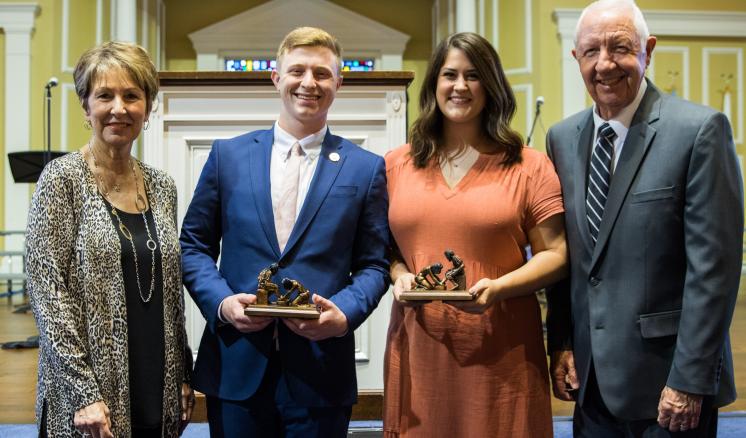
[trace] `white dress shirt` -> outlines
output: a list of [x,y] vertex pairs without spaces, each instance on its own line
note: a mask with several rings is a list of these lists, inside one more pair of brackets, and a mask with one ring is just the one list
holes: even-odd
[[591,144],[595,145],[597,140],[598,130],[601,125],[608,122],[615,133],[616,137],[613,143],[614,151],[613,155],[612,172],[616,167],[633,118],[638,108],[647,87],[646,79],[643,79],[634,100],[627,106],[615,117],[605,121],[598,113],[597,105],[594,104],[593,110],[594,128],[593,139]]
[[319,131],[298,140],[280,127],[278,123],[274,124],[274,142],[272,146],[270,165],[270,182],[273,211],[276,210],[278,201],[282,193],[285,171],[292,146],[298,141],[304,153],[304,158],[300,167],[298,194],[296,208],[296,220],[301,210],[318,163],[318,159],[321,152],[322,143],[327,131],[327,125]]

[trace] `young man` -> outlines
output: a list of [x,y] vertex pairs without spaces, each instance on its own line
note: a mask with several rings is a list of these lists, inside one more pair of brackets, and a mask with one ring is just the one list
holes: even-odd
[[728,118],[714,110],[663,94],[644,75],[657,40],[650,36],[642,13],[632,0],[601,0],[585,8],[578,22],[574,54],[594,106],[553,126],[547,136],[547,149],[560,177],[566,212],[567,239],[572,269],[568,289],[549,290],[550,308],[547,322],[555,395],[564,400],[576,399],[574,430],[576,437],[665,437],[685,432],[687,437],[714,437],[717,426],[717,408],[736,399],[728,330],[735,305],[741,270],[743,219],[742,182]]
[[[343,80],[340,74],[341,50],[335,38],[319,28],[298,28],[288,34],[280,46],[272,78],[283,103],[274,129],[252,132],[232,139],[215,141],[184,220],[181,237],[184,283],[207,320],[195,368],[193,386],[207,396],[208,416],[212,437],[258,436],[345,437],[352,407],[357,395],[353,332],[373,310],[388,286],[388,264],[385,253],[388,244],[387,201],[384,160],[329,132],[326,123],[328,110]],[[319,320],[282,319],[244,316],[244,307],[256,302],[257,273],[277,262],[276,279],[289,278],[299,280],[314,294],[312,300],[322,310]]]

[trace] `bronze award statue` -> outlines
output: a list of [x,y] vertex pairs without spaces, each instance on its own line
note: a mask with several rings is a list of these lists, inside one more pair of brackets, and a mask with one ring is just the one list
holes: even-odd
[[447,300],[472,300],[474,297],[466,289],[466,282],[464,264],[463,260],[459,257],[451,250],[446,250],[444,254],[446,258],[453,266],[445,272],[441,279],[440,275],[443,269],[443,264],[439,263],[435,263],[427,266],[420,270],[415,277],[415,285],[413,290],[401,292],[401,299],[408,301],[433,300],[449,301]]
[[320,313],[316,306],[310,303],[311,292],[306,289],[299,281],[287,278],[283,278],[282,285],[285,291],[281,293],[278,285],[272,282],[272,276],[276,274],[278,270],[277,264],[272,264],[258,274],[258,283],[256,292],[257,302],[245,308],[244,313],[248,316],[265,316],[294,318],[315,319],[319,318]]

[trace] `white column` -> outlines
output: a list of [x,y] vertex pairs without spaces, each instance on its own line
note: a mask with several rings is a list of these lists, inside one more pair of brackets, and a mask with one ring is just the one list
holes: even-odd
[[136,30],[137,28],[137,0],[114,0],[112,3],[112,8],[114,15],[112,22],[113,26],[112,33],[112,39],[118,41],[137,42]]
[[477,19],[476,0],[456,0],[456,32],[477,32]]
[[576,59],[572,57],[571,51],[574,47],[574,36],[576,25],[582,10],[576,9],[555,9],[553,16],[558,28],[558,35],[561,41],[562,49],[561,60],[563,117],[567,117],[580,111],[586,107],[585,88]]
[[[4,124],[5,128],[5,153],[30,150],[30,120],[31,34],[34,29],[35,17],[39,10],[38,3],[0,3],[0,26],[5,34],[5,84]],[[4,230],[25,230],[29,202],[28,185],[14,183],[6,157],[2,157],[5,164],[4,191]],[[22,241],[5,238],[5,250],[22,250]]]

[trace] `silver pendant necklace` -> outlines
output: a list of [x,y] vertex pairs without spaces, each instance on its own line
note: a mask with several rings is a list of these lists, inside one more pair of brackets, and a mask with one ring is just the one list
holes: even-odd
[[[124,224],[118,214],[117,210],[109,198],[109,192],[99,170],[95,154],[89,139],[88,146],[88,150],[92,158],[95,170],[94,175],[96,179],[99,191],[109,203],[111,207],[111,212],[115,217],[119,225],[119,230],[126,239],[130,242],[133,254],[139,296],[144,303],[148,303],[151,299],[154,291],[155,283],[155,252],[158,245],[151,234],[145,212],[147,205],[146,199],[140,194],[138,181],[134,166],[134,160],[129,159],[132,174],[135,181],[136,189],[135,205],[142,216],[148,238],[145,244],[151,253],[151,279],[147,297],[143,296],[139,271],[139,267],[136,248],[132,234]],[[114,189],[119,193],[119,188],[115,184]],[[157,223],[156,225],[156,235],[157,233]]]

